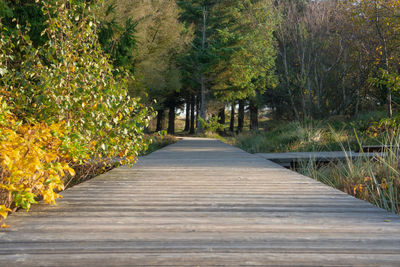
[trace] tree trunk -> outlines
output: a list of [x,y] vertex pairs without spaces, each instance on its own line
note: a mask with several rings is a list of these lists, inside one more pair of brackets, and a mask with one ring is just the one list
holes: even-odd
[[357,118],[359,113],[360,101],[361,94],[360,93],[361,88],[362,84],[362,66],[361,57],[361,53],[362,52],[358,51],[358,77],[356,95],[356,101],[355,112],[354,117]]
[[171,106],[169,109],[168,122],[168,128],[167,133],[172,135],[175,134],[175,106]]
[[[375,22],[378,34],[381,40],[384,58],[385,60],[385,69],[386,73],[389,73],[389,58],[387,47],[387,42],[385,37],[382,32],[382,30],[379,25],[381,17],[379,13],[379,9],[377,1],[375,1],[375,9],[376,15]],[[387,95],[387,108],[388,116],[391,117],[393,116],[392,103],[392,93],[390,88],[388,88]]]
[[231,113],[230,124],[229,131],[232,132],[234,131],[235,115],[235,101],[233,101],[231,107]]
[[161,131],[163,130],[164,114],[164,110],[158,110],[157,113],[157,117],[156,132]]
[[225,115],[225,106],[219,110],[218,117],[219,118],[218,123],[223,124],[221,125],[225,125],[226,118]]
[[[205,73],[201,73],[200,78],[201,93],[200,110],[200,116],[205,122],[207,119],[207,113],[206,108],[207,110],[206,99],[206,78],[204,74]],[[202,51],[204,51],[206,47],[206,43],[207,35],[206,37],[207,21],[207,11],[205,5],[203,8],[203,17],[202,34],[201,47]],[[199,124],[197,130],[198,134],[203,132],[203,130]]]
[[196,98],[196,124],[197,133],[200,133],[199,128],[200,128],[199,125],[199,118],[198,120],[200,113],[200,99],[198,95]]
[[244,123],[244,109],[245,101],[243,100],[239,100],[239,104],[238,119],[238,132],[242,132],[243,131]]
[[296,107],[293,96],[290,86],[290,82],[288,66],[287,61],[287,54],[286,49],[287,48],[283,47],[283,59],[285,74],[286,81],[286,85],[288,92],[289,96],[293,111],[297,120],[299,121],[300,119],[299,113]]
[[191,107],[190,102],[190,98],[187,98],[186,103],[186,107],[185,126],[184,130],[185,132],[189,131],[190,127],[190,105]]
[[307,81],[308,95],[308,113],[307,117],[310,118],[312,117],[312,91],[310,77],[307,77]]
[[253,131],[257,131],[258,129],[258,108],[256,104],[255,104],[253,100],[250,100],[249,110],[250,112],[250,130]]
[[196,98],[193,94],[191,97],[191,103],[190,108],[191,106],[190,115],[190,129],[189,134],[194,134],[195,132],[195,104]]
[[348,103],[347,96],[345,83],[345,79],[347,74],[347,53],[345,49],[343,59],[343,65],[342,82],[342,88],[343,106],[342,113],[345,114],[347,109],[347,101]]

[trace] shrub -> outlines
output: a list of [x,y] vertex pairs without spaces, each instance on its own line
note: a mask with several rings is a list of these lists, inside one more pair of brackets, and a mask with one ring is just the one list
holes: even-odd
[[200,117],[199,118],[199,122],[203,130],[207,133],[215,133],[219,131],[223,131],[224,129],[224,125],[220,124],[218,121],[218,117],[212,117],[210,118],[206,121]]
[[0,145],[2,149],[0,157],[0,183],[2,202],[0,206],[0,215],[5,218],[13,200],[16,207],[21,207],[28,210],[37,197],[42,197],[46,203],[53,203],[58,196],[56,192],[64,188],[64,181],[67,173],[71,176],[75,173],[72,168],[78,169],[82,166],[104,166],[103,162],[110,162],[117,158],[122,159],[121,164],[135,162],[138,155],[149,146],[150,141],[144,137],[144,130],[149,121],[151,110],[143,106],[138,98],[130,98],[127,88],[130,75],[122,69],[116,70],[110,65],[108,56],[102,52],[96,33],[97,28],[96,19],[87,12],[78,12],[89,9],[83,2],[77,7],[73,1],[44,1],[39,2],[47,19],[47,27],[43,33],[48,37],[46,43],[35,49],[28,35],[29,27],[23,29],[18,26],[13,30],[7,29],[0,23],[0,93],[2,106],[0,110]]
[[[67,173],[73,176],[76,172],[68,165],[69,157],[67,151],[62,150],[64,131],[63,123],[55,123],[51,125],[40,123],[33,125],[24,124],[16,119],[12,113],[4,100],[0,98],[0,146],[1,150],[0,159],[0,189],[4,191],[2,195],[2,204],[0,207],[0,212],[8,210],[13,200],[16,207],[21,207],[28,211],[32,203],[36,203],[35,198],[38,196],[42,196],[45,203],[54,204],[56,198],[60,197],[54,190],[64,190],[62,178]],[[0,213],[3,217],[7,217],[5,213]]]

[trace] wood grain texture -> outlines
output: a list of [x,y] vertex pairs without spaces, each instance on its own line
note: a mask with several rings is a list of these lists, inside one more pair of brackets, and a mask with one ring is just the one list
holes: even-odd
[[0,266],[208,266],[212,265],[235,266],[400,266],[400,217],[380,209],[313,180],[283,168],[272,162],[211,139],[185,138],[177,143],[142,158],[134,168],[121,167],[63,192],[57,206],[36,205],[29,213],[21,211],[10,216],[8,222],[12,228],[0,230]]

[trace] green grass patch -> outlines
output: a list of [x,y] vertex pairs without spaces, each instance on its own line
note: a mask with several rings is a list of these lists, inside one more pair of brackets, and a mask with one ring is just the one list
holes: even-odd
[[359,140],[364,145],[376,145],[382,143],[382,135],[372,134],[371,129],[377,121],[383,117],[383,113],[379,112],[364,114],[353,120],[347,120],[342,117],[334,117],[327,120],[311,120],[299,122],[295,121],[290,122],[284,121],[266,121],[263,126],[264,130],[256,132],[244,132],[234,136],[234,140],[229,142],[250,153],[292,152],[296,152],[301,151],[305,152],[320,151],[339,151],[343,149],[343,146],[350,150],[359,149]]
[[178,140],[178,138],[174,136],[170,135],[163,135],[155,134],[153,135],[148,135],[147,138],[151,138],[152,139],[152,143],[151,143],[146,151],[141,153],[141,156],[144,156],[149,154],[166,146],[176,143]]

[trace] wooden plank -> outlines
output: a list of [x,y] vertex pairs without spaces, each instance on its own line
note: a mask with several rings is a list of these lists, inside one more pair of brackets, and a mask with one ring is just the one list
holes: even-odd
[[146,266],[153,265],[176,266],[220,265],[299,266],[400,266],[400,217],[373,206],[313,180],[283,168],[272,162],[211,139],[186,138],[176,144],[142,158],[135,168],[121,167],[82,184],[66,190],[56,206],[37,205],[28,213],[19,211],[8,218],[12,228],[0,230],[0,266]]
[[328,151],[314,152],[295,152],[273,153],[260,153],[254,154],[266,159],[267,159],[287,168],[290,167],[293,169],[297,169],[302,163],[312,160],[315,164],[320,165],[326,164],[332,162],[347,162],[349,159],[354,160],[364,160],[373,158],[385,156],[385,153],[382,153],[382,150],[372,150],[365,150],[364,152],[356,151],[334,151],[326,152]]

